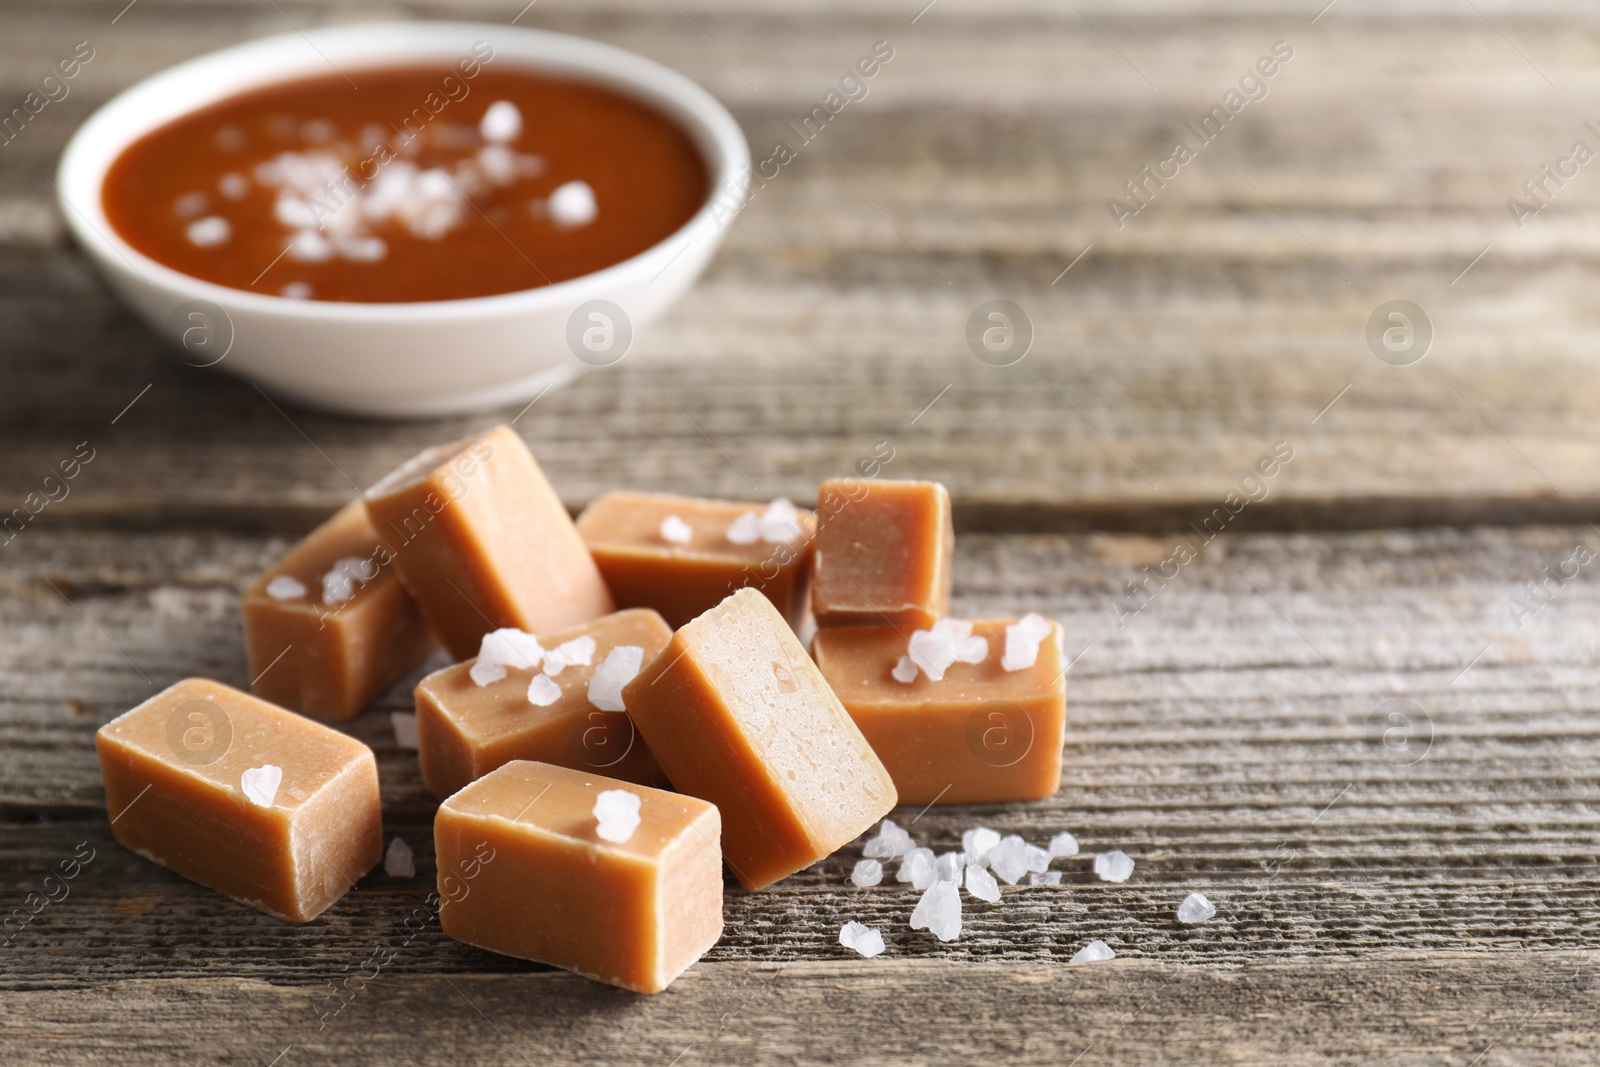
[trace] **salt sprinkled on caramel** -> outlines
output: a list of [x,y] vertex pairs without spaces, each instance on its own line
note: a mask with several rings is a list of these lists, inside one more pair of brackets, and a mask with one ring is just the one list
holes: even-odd
[[594,637],[584,634],[544,653],[544,670],[547,675],[557,676],[568,666],[587,666],[591,664],[597,647]]
[[275,765],[267,764],[260,767],[250,768],[244,771],[241,777],[241,788],[251,802],[262,807],[271,807],[282,778],[282,769]]
[[688,544],[692,539],[693,531],[689,524],[676,514],[670,514],[663,519],[660,525],[659,532],[662,539],[670,543],[679,545]]
[[613,648],[591,677],[587,693],[588,701],[600,710],[614,712],[626,710],[622,695],[623,687],[637,675],[642,665],[643,647],[628,645]]
[[911,661],[934,681],[941,681],[947,669],[955,662],[974,664],[983,662],[989,653],[988,639],[972,636],[972,622],[958,619],[942,619],[929,630],[919,630],[913,633],[908,644],[908,655]]
[[620,844],[629,841],[640,824],[641,796],[627,790],[604,790],[598,794],[592,812],[597,821],[596,835],[605,840]]
[[561,697],[562,691],[559,684],[554,681],[546,674],[538,674],[531,681],[527,691],[527,698],[530,704],[540,707],[548,707]]
[[274,600],[284,600],[295,599],[305,596],[308,588],[297,579],[288,575],[279,575],[270,580],[265,589],[266,594]]
[[1051,634],[1053,627],[1049,620],[1035,613],[1029,613],[1016,623],[1007,626],[1005,648],[1001,664],[1002,668],[1009,672],[1030,668],[1036,664],[1039,646],[1043,639]]

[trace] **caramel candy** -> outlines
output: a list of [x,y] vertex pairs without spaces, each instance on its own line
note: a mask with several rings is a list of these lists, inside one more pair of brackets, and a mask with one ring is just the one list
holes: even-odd
[[717,808],[694,798],[538,762],[512,761],[467,786],[441,804],[434,823],[442,928],[447,936],[495,952],[550,964],[641,993],[659,993],[715,943],[722,932],[721,822]]
[[520,437],[504,424],[470,439],[424,451],[367,491],[365,502],[374,525],[395,549],[399,576],[455,659],[472,656],[483,634],[504,626],[539,633],[583,623],[614,610],[610,595],[569,515]]
[[250,585],[242,598],[243,625],[253,691],[262,698],[325,721],[348,721],[424,659],[437,644],[428,626],[391,566],[393,553],[372,528],[361,500],[341,508]]
[[477,658],[427,675],[415,688],[420,764],[425,785],[442,799],[511,760],[536,760],[647,785],[665,785],[667,780],[625,711],[600,709],[588,698],[592,678],[614,649],[632,646],[641,649],[640,663],[650,662],[669,642],[673,632],[655,611],[635,609],[602,617],[594,622],[540,638],[546,653],[589,637],[593,647],[584,649],[588,663],[565,663],[550,677],[547,663],[532,669],[506,668],[503,677],[480,686],[472,676]]
[[335,730],[212,680],[192,678],[179,682],[102,727],[95,737],[113,832],[120,843],[144,857],[272,916],[295,922],[309,922],[336,901],[379,861],[383,849],[378,780],[374,755],[364,744]]
[[896,791],[888,774],[781,616],[759,592],[744,588],[676,632],[664,651],[623,690],[623,700],[644,739],[676,789],[719,805],[724,817],[724,851],[730,867],[747,889],[759,889],[805,867],[851,841],[896,804]]
[[[1031,615],[1025,621],[976,621],[965,638],[959,620],[946,620],[935,627],[956,627],[955,642],[973,642],[968,663],[938,655],[938,640],[910,637],[931,648],[910,650],[943,677],[937,681],[908,654],[908,635],[889,626],[831,628],[818,632],[812,645],[816,664],[892,776],[902,804],[1013,802],[1052,796],[1059,789],[1065,721],[1065,676],[1059,624]],[[1008,644],[1008,628],[1018,628]]]
[[810,602],[818,627],[885,624],[908,628],[927,627],[948,613],[954,536],[949,497],[944,485],[932,482],[876,481],[869,484],[852,479],[824,482],[820,489]]
[[662,494],[615,492],[599,496],[579,517],[576,524],[619,606],[654,608],[675,629],[720,603],[731,591],[748,586],[760,590],[792,624],[799,617],[811,542],[816,526],[815,516],[780,500],[767,505],[717,501]]

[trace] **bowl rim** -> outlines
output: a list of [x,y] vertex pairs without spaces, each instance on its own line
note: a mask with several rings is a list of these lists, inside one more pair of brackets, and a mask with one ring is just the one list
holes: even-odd
[[[445,20],[396,20],[318,28],[255,39],[193,57],[143,79],[107,100],[72,134],[56,170],[57,206],[77,240],[110,270],[131,270],[132,276],[238,312],[344,322],[428,321],[520,314],[578,303],[615,291],[646,270],[656,279],[672,267],[693,241],[711,239],[725,224],[715,216],[743,203],[749,180],[749,148],[740,126],[722,103],[688,77],[638,53],[583,37],[527,27]],[[474,37],[490,42],[496,56],[520,68],[552,71],[604,85],[653,107],[686,130],[708,166],[709,190],[703,204],[682,226],[646,249],[601,269],[539,287],[483,296],[430,301],[365,302],[305,300],[229,287],[182,272],[141,253],[118,234],[104,214],[102,194],[108,168],[135,140],[175,119],[253,89],[291,82],[334,64],[326,51],[345,61],[336,70],[378,69],[404,62],[444,57],[453,62]],[[142,114],[153,101],[188,96],[182,106],[160,108],[158,119]],[[68,192],[90,194],[87,205],[76,202]],[[222,89],[206,87],[219,73],[224,75]]]

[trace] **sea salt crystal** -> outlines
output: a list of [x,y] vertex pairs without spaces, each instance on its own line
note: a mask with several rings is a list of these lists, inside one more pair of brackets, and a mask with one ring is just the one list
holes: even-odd
[[1048,869],[1051,858],[1050,853],[1046,850],[1030,844],[1025,844],[1022,851],[1022,858],[1027,870],[1033,873],[1041,873]]
[[1047,871],[1045,872],[1030,872],[1028,876],[1028,885],[1039,885],[1060,886],[1062,879],[1062,871]]
[[986,866],[990,853],[1001,840],[1001,836],[998,832],[986,827],[979,826],[965,831],[962,836],[963,850],[967,856],[969,865]]
[[928,887],[913,910],[910,919],[910,926],[912,930],[927,929],[942,942],[952,941],[959,936],[961,928],[961,905],[957,882],[937,882]]
[[840,929],[839,943],[867,958],[875,957],[885,951],[885,944],[881,932],[855,921],[849,921]]
[[502,665],[495,662],[489,662],[477,661],[469,670],[469,676],[476,686],[483,687],[504,679],[507,675],[507,669]]
[[1086,945],[1073,956],[1069,962],[1074,963],[1083,963],[1107,961],[1114,958],[1116,954],[1103,940],[1093,940]]
[[1094,859],[1094,872],[1102,880],[1119,883],[1124,882],[1130,877],[1134,869],[1134,861],[1118,849],[1096,855]]
[[239,200],[248,195],[250,188],[249,180],[242,175],[234,172],[230,172],[221,176],[218,182],[218,189],[225,198],[232,200]]
[[479,131],[485,140],[503,143],[515,140],[521,132],[523,127],[522,114],[515,104],[502,100],[491,104],[484,114],[479,125]]
[[208,216],[194,221],[186,228],[187,239],[196,246],[205,248],[218,246],[228,241],[231,235],[231,226],[227,220],[219,216]]
[[1000,840],[988,854],[987,861],[989,868],[1003,881],[1010,885],[1015,885],[1032,867],[1032,858],[1027,850],[1031,847],[1018,835],[1007,835]]
[[545,651],[534,635],[515,628],[501,628],[484,635],[481,640],[477,659],[479,664],[493,664],[521,669],[531,669],[538,666],[545,656]]
[[283,225],[292,229],[313,229],[317,227],[317,219],[307,201],[294,196],[279,196],[274,203],[274,218]]
[[909,655],[902,655],[897,662],[891,673],[893,678],[902,683],[909,684],[915,682],[918,672],[917,666]]
[[417,750],[419,746],[417,722],[415,713],[409,712],[392,712],[390,717],[397,747],[409,750]]
[[517,174],[517,161],[514,153],[502,144],[492,143],[480,149],[476,157],[478,165],[491,182],[500,185],[508,185],[515,181]]
[[279,766],[267,764],[260,767],[250,768],[244,771],[241,777],[241,788],[251,802],[262,807],[271,807],[276,793],[281,783],[283,771]]
[[850,877],[851,882],[858,887],[863,888],[875,886],[881,883],[883,875],[883,866],[881,862],[875,859],[862,859],[855,864]]
[[786,543],[798,537],[804,532],[800,523],[798,510],[788,498],[780,497],[770,501],[759,520],[760,538],[769,543]]
[[532,704],[539,707],[548,707],[560,698],[562,694],[561,686],[547,675],[542,673],[534,676],[527,689],[527,700]]
[[1005,650],[1001,663],[1002,668],[1008,672],[1025,669],[1035,665],[1040,643],[1053,632],[1053,627],[1047,619],[1035,613],[1029,613],[1016,623],[1006,626]]
[[903,857],[896,876],[898,882],[911,884],[913,888],[924,889],[935,883],[934,874],[935,856],[931,849],[923,848],[914,848]]
[[597,821],[596,835],[614,843],[625,843],[631,838],[641,822],[640,816],[641,796],[627,790],[605,790],[598,794],[592,812]]
[[376,577],[377,569],[373,561],[360,557],[345,557],[336,561],[332,567],[322,578],[322,599],[329,604],[343,604],[353,597],[357,583],[364,583]]
[[950,851],[939,855],[934,865],[934,881],[960,881],[965,864],[965,857],[963,852]]
[[743,512],[728,526],[725,536],[728,541],[735,544],[753,544],[761,538],[761,516],[754,512]]
[[343,258],[356,262],[376,262],[386,258],[388,247],[384,239],[374,236],[352,236],[339,238],[335,243],[336,250]]
[[965,871],[965,884],[968,894],[973,897],[991,903],[998,903],[1001,899],[1001,891],[993,875],[980,866],[968,866]]
[[932,681],[941,681],[947,669],[955,662],[980,663],[988,656],[988,643],[985,638],[971,636],[972,622],[965,620],[945,619],[935,623],[931,629],[914,631],[908,643],[908,656]]
[[552,677],[557,676],[568,666],[587,666],[591,664],[597,647],[594,638],[588,635],[582,635],[544,653],[544,672]]
[[386,874],[392,877],[412,878],[416,874],[413,850],[398,836],[392,839],[385,854],[384,865]]
[[173,205],[174,213],[181,218],[193,218],[202,214],[209,205],[209,200],[205,193],[196,191],[183,194],[176,198]]
[[590,224],[597,216],[598,212],[593,188],[583,181],[569,181],[555,188],[549,196],[547,203],[548,214],[562,228],[575,228]]
[[269,581],[265,589],[268,596],[276,600],[296,599],[305,596],[307,588],[303,583],[289,575],[278,575]]
[[1073,834],[1069,832],[1061,832],[1052,837],[1049,843],[1048,852],[1051,858],[1076,856],[1079,851],[1079,845]]
[[1177,917],[1179,921],[1188,924],[1202,923],[1213,917],[1216,913],[1216,908],[1203,893],[1193,892],[1188,895],[1180,904],[1177,909]]
[[671,514],[664,518],[660,524],[659,531],[661,538],[671,544],[683,545],[691,542],[693,535],[693,531],[689,524],[677,514]]
[[878,834],[867,842],[863,850],[864,857],[879,859],[891,859],[901,857],[916,847],[914,840],[908,832],[900,828],[892,820],[884,819],[880,825]]
[[605,660],[597,667],[589,682],[587,698],[598,710],[616,712],[626,710],[622,695],[622,688],[637,675],[642,665],[643,648],[639,646],[619,646],[612,649]]
[[301,262],[324,262],[332,258],[334,253],[332,244],[315,230],[303,229],[296,231],[290,240],[287,251],[288,257]]

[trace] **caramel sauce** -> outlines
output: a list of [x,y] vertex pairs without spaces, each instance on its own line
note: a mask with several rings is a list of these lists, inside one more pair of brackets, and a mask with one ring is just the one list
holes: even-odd
[[352,69],[357,89],[338,73],[285,83],[243,93],[177,119],[132,143],[110,166],[103,187],[104,208],[114,230],[135,249],[168,267],[210,282],[267,295],[369,303],[431,301],[478,297],[530,289],[593,272],[640,253],[671,235],[699,210],[710,192],[707,166],[684,129],[647,105],[599,85],[488,66],[464,59],[459,66]]

